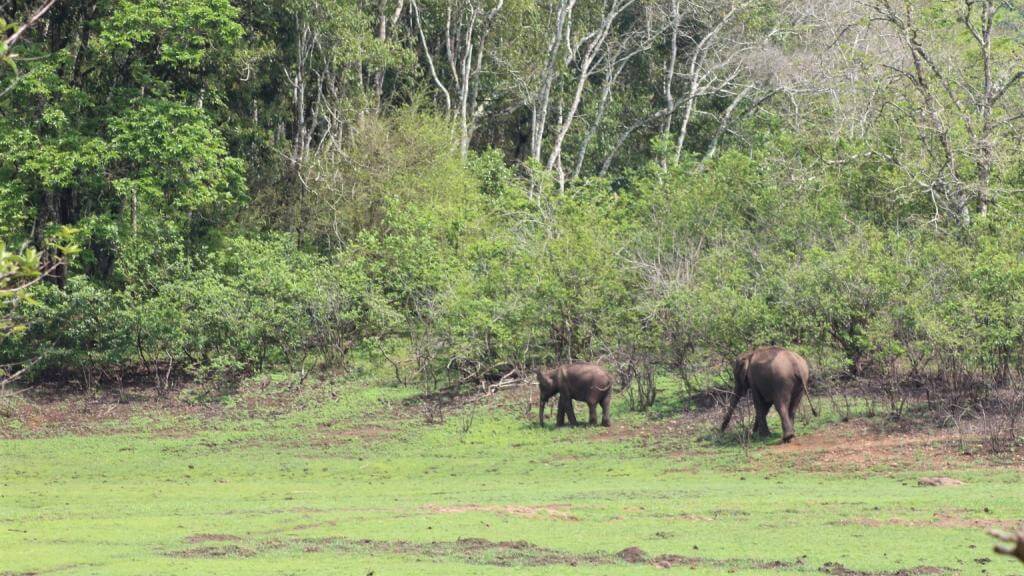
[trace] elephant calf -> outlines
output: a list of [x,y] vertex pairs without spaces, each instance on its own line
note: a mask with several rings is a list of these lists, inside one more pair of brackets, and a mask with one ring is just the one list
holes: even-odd
[[597,424],[597,413],[596,408],[599,403],[602,407],[602,426],[610,426],[610,404],[612,392],[612,379],[604,369],[594,364],[586,363],[576,363],[558,366],[552,369],[538,370],[537,377],[540,394],[539,401],[539,425],[544,426],[544,411],[547,401],[554,395],[559,394],[557,418],[557,426],[563,426],[567,415],[571,425],[577,425],[572,400],[585,401],[589,407],[589,424]]
[[720,429],[725,432],[737,404],[750,388],[756,410],[754,433],[760,436],[770,436],[770,431],[767,424],[767,413],[773,405],[782,419],[783,429],[783,442],[789,442],[795,436],[793,422],[797,408],[808,384],[809,370],[806,360],[794,352],[778,347],[762,347],[746,353],[737,358],[734,365],[735,389]]

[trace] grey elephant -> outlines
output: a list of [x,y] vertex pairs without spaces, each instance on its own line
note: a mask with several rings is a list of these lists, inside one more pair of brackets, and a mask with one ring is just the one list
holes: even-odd
[[538,370],[537,375],[539,391],[539,425],[544,426],[544,411],[547,401],[554,395],[559,395],[557,418],[557,426],[563,426],[567,416],[571,425],[577,425],[572,400],[587,402],[589,409],[589,424],[597,424],[597,413],[596,408],[599,403],[602,408],[602,426],[610,426],[610,405],[612,393],[612,378],[605,370],[596,364],[584,363],[563,364],[551,369]]
[[773,405],[781,418],[783,426],[783,442],[790,442],[795,436],[793,423],[796,411],[808,385],[810,375],[807,361],[796,353],[783,348],[771,346],[758,348],[743,354],[735,360],[733,372],[736,386],[720,429],[725,431],[737,405],[747,391],[751,390],[756,412],[754,433],[760,436],[770,436],[770,431],[767,424],[767,413]]

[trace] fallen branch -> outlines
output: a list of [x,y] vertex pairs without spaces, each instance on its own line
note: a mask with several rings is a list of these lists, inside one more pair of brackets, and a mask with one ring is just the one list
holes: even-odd
[[19,391],[8,393],[6,390],[7,386],[20,378],[37,363],[39,359],[35,358],[27,363],[21,368],[14,373],[0,376],[0,396],[12,395],[21,392]]

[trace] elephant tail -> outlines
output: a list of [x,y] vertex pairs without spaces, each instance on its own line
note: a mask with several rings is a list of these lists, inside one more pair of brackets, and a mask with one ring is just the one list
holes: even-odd
[[808,405],[809,406],[814,417],[818,417],[819,413],[815,407],[811,397],[810,391],[811,383],[815,381],[814,375],[809,375],[808,380],[805,384],[804,389],[804,395],[806,396]]

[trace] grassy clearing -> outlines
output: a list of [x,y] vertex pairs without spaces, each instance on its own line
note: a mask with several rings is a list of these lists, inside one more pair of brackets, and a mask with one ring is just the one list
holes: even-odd
[[[660,419],[618,411],[614,429],[540,429],[523,417],[525,397],[511,395],[483,400],[450,412],[442,424],[425,424],[415,390],[352,384],[325,385],[284,404],[283,382],[271,381],[236,395],[214,415],[143,410],[101,422],[84,434],[32,438],[5,417],[6,431],[23,437],[0,442],[0,574],[508,574],[642,574],[664,570],[712,574],[816,573],[1017,574],[1021,567],[992,554],[987,526],[1013,526],[1024,510],[1021,469],[971,460],[922,436],[866,436],[862,424],[829,424],[830,416],[803,423],[797,443],[780,447],[777,438],[744,448],[732,442],[712,442],[707,421],[695,416]],[[936,488],[918,487],[918,477],[952,475],[965,485]]]

